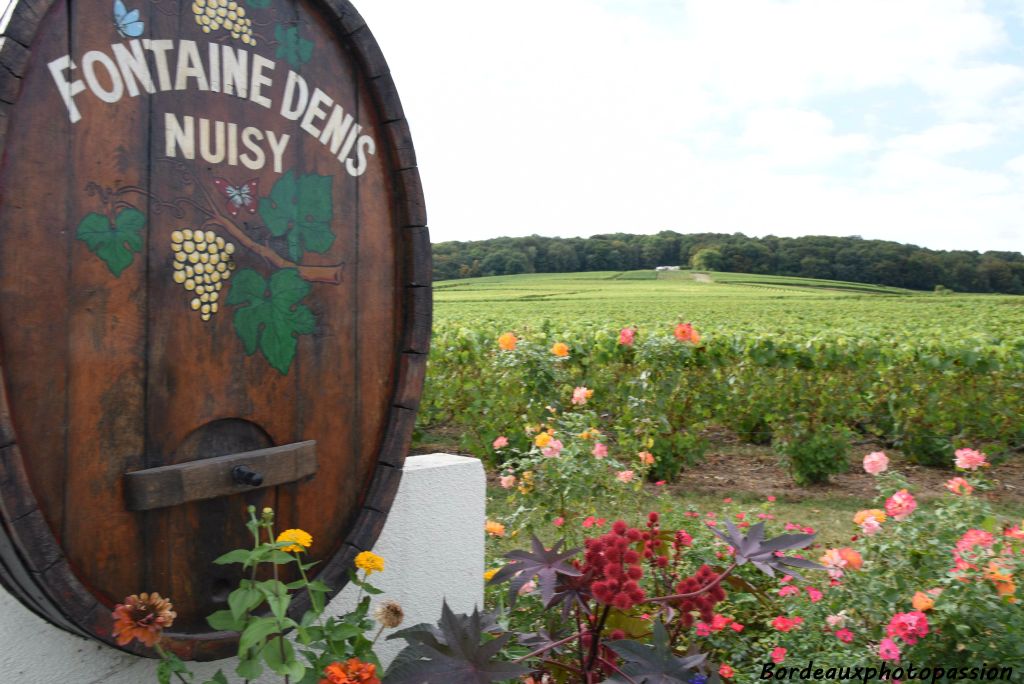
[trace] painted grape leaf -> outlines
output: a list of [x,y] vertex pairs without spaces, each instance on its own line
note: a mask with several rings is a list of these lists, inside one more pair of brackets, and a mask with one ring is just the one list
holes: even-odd
[[228,305],[237,306],[233,319],[235,330],[244,345],[246,354],[251,355],[259,349],[273,368],[286,375],[295,356],[298,342],[297,336],[314,332],[316,321],[312,311],[300,302],[310,291],[311,285],[300,277],[296,269],[284,269],[276,271],[270,278],[269,283],[252,269],[243,269],[235,275],[226,301]]
[[97,213],[89,213],[83,218],[78,227],[76,237],[86,243],[89,250],[105,262],[108,268],[116,278],[133,262],[133,253],[141,251],[143,244],[141,232],[146,220],[143,213],[133,208],[126,208],[117,214],[112,225],[107,216]]
[[323,253],[330,249],[336,237],[330,227],[333,219],[332,177],[315,174],[297,176],[290,170],[275,183],[269,195],[260,199],[259,212],[268,229],[274,237],[286,236],[290,260],[300,262],[304,251]]
[[245,4],[251,7],[260,9],[264,9],[270,7],[270,0],[246,0]]
[[314,43],[300,37],[298,26],[286,28],[283,24],[278,24],[275,28],[275,39],[279,42],[275,57],[286,60],[295,70],[311,60]]

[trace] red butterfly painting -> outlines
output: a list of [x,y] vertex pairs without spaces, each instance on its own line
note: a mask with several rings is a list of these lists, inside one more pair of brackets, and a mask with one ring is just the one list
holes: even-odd
[[258,179],[254,178],[237,186],[231,185],[225,178],[214,178],[213,183],[217,189],[227,200],[226,207],[233,218],[244,208],[251,213],[256,213],[257,207]]

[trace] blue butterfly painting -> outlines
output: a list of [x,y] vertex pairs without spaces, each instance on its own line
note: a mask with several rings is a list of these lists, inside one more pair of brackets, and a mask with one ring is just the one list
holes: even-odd
[[144,28],[144,22],[139,20],[140,13],[138,9],[128,11],[123,0],[114,0],[113,10],[115,27],[118,33],[123,37],[137,37],[143,34]]

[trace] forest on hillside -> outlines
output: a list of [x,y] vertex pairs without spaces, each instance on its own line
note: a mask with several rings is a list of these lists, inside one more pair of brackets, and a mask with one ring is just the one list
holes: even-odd
[[850,281],[922,290],[947,289],[960,292],[992,292],[1024,295],[1024,255],[1018,252],[939,251],[883,240],[866,240],[859,237],[810,236],[791,238],[770,236],[755,238],[739,234],[696,233],[690,234],[663,231],[653,235],[614,234],[596,235],[589,238],[552,238],[537,236],[470,241],[455,241],[433,244],[434,280],[444,280],[482,276],[590,271],[654,269],[659,266],[678,266],[700,270],[792,276]]

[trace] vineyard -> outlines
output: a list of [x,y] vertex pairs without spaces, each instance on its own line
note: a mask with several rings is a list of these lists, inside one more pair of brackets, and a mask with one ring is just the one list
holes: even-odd
[[[506,435],[513,447],[527,448],[531,438],[524,426],[542,426],[568,404],[575,387],[589,388],[596,426],[615,454],[653,453],[652,479],[672,479],[682,468],[699,463],[717,435],[725,431],[746,443],[773,446],[797,483],[821,482],[845,468],[850,444],[858,441],[896,448],[917,464],[948,464],[958,445],[983,446],[996,461],[1012,457],[1024,447],[1024,297],[922,293],[874,285],[758,275],[639,271],[497,277],[435,283],[435,322],[427,385],[420,411],[420,436],[443,428],[458,434],[461,448],[498,464],[502,458],[491,442]],[[697,338],[680,340],[673,330],[682,322],[692,323]],[[515,348],[499,348],[499,335],[512,332]],[[551,353],[556,342],[568,345],[566,356]]]

